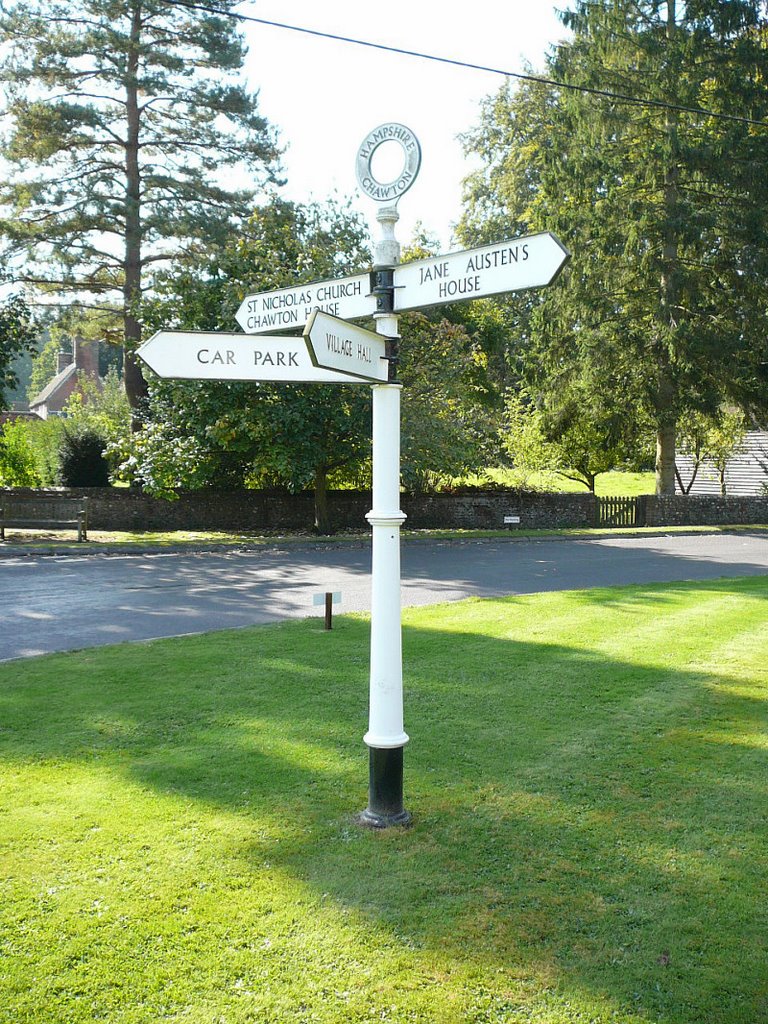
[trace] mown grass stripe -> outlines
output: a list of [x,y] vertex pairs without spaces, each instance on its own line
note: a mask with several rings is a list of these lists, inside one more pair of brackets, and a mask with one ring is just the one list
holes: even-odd
[[0,1020],[5,1024],[198,1022],[424,1022],[488,1024],[752,1024],[768,1017],[766,879],[768,833],[766,636],[768,577],[547,595],[408,610],[405,619],[407,728],[406,795],[414,827],[375,835],[356,828],[351,817],[365,802],[368,623],[363,617],[339,616],[330,635],[315,621],[47,657],[0,666]]

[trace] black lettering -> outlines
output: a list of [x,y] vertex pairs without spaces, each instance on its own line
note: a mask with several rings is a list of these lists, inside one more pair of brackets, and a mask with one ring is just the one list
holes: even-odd
[[443,282],[439,285],[438,293],[439,297],[444,299],[471,295],[480,292],[480,279],[479,275],[469,277],[465,277],[460,279]]

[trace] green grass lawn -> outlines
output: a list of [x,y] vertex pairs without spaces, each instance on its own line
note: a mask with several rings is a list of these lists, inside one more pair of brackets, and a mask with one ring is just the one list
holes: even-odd
[[755,1024],[768,1020],[767,784],[768,578],[548,594],[408,610],[404,616],[406,711],[406,804],[415,817],[412,828],[375,833],[353,824],[366,799],[367,622],[343,615],[328,634],[317,619],[198,637],[85,651],[0,665],[0,1020],[5,1024],[151,1024],[432,1022],[443,1024]]
[[[597,496],[622,496],[629,497],[655,493],[655,472],[608,471],[597,476],[595,483],[595,492]],[[555,472],[531,473],[526,485],[537,490],[557,492],[572,492],[584,494],[589,492],[585,485]],[[487,481],[497,484],[503,484],[513,487],[517,486],[515,473],[501,468],[491,468],[479,475],[470,475],[460,479],[464,482],[480,486]]]

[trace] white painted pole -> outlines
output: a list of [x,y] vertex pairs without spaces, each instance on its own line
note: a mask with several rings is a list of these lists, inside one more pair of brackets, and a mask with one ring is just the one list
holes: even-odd
[[[373,385],[373,466],[372,509],[366,517],[372,528],[372,581],[369,726],[363,741],[369,746],[370,778],[368,807],[360,817],[364,823],[378,827],[408,823],[410,816],[403,806],[403,748],[409,738],[404,730],[401,627],[400,528],[406,516],[400,509],[400,384]],[[388,270],[399,262],[400,249],[394,235],[394,227],[398,217],[396,206],[379,207],[377,218],[383,231],[375,251],[375,270]],[[389,310],[375,314],[377,333],[393,338],[398,337],[398,317]]]
[[363,739],[370,747],[391,748],[402,746],[409,741],[403,725],[400,571],[400,528],[406,517],[399,509],[399,471],[400,385],[374,385],[373,389],[373,507],[366,517],[372,528],[372,585],[369,728]]

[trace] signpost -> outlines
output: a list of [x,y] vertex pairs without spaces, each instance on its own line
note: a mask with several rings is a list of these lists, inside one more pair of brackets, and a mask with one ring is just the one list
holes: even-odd
[[357,379],[367,379],[371,381],[386,382],[389,378],[389,365],[386,340],[379,335],[318,310],[313,313],[304,331],[304,335],[312,362],[315,366],[352,375]]
[[[179,331],[159,331],[138,349],[137,354],[160,377],[201,380],[264,381],[299,383],[356,383],[350,374],[322,368],[313,364],[303,337],[259,337],[223,332],[210,333]],[[357,382],[366,383],[369,378],[359,378]]]
[[[393,122],[375,128],[362,142],[356,158],[356,174],[362,191],[377,203],[381,235],[375,246],[375,265],[370,273],[246,296],[235,317],[246,334],[159,331],[138,350],[138,355],[161,377],[203,380],[372,383],[373,423],[372,510],[365,516],[372,528],[372,558],[369,727],[363,739],[369,748],[369,797],[359,822],[379,828],[405,824],[411,820],[403,805],[403,749],[409,738],[404,730],[401,627],[400,528],[406,517],[400,509],[400,386],[395,377],[399,312],[549,285],[570,257],[556,237],[548,232],[400,265],[400,248],[394,234],[398,200],[413,184],[420,168],[421,151],[417,138],[404,125]],[[384,143],[395,143],[402,148],[403,164],[393,181],[379,181],[371,164],[375,153]],[[372,317],[376,323],[376,334],[345,321]],[[303,328],[303,336],[265,336],[265,332]],[[325,594],[326,615],[328,622],[334,595]],[[518,525],[520,516],[508,515],[504,524]]]
[[246,296],[235,315],[238,323],[246,333],[253,334],[301,328],[306,324],[315,309],[319,309],[346,320],[351,320],[371,317],[375,310],[375,299],[370,293],[370,281],[368,273],[345,278],[314,283]]
[[425,259],[396,267],[394,271],[394,310],[398,312],[465,300],[470,300],[513,291],[545,286],[551,283],[569,258],[569,254],[553,234],[546,232],[478,248]]

